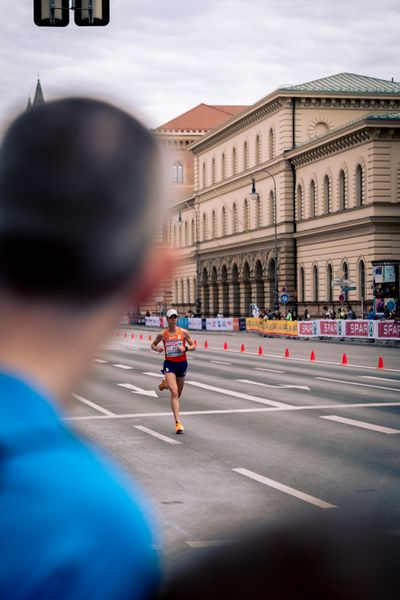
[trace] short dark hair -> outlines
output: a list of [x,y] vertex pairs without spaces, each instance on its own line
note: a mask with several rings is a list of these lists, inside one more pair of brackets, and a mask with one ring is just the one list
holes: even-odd
[[108,103],[88,98],[67,98],[43,105],[19,116],[11,125],[5,135],[0,152],[0,289],[25,297],[77,305],[96,303],[115,292],[126,283],[139,267],[151,235],[155,196],[152,187],[156,145],[149,131],[131,115]]

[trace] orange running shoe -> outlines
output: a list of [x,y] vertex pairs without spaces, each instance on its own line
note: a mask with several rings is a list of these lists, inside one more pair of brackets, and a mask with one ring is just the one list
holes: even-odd
[[167,382],[165,378],[162,378],[164,379],[160,382],[159,386],[159,390],[162,391],[168,388],[168,386]]
[[184,432],[184,428],[181,422],[177,421],[179,422],[176,422],[176,434],[182,434]]

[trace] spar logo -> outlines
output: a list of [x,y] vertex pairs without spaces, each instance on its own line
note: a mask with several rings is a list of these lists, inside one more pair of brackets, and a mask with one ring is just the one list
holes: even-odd
[[400,322],[389,321],[383,322],[378,323],[378,333],[379,337],[386,338],[400,338]]

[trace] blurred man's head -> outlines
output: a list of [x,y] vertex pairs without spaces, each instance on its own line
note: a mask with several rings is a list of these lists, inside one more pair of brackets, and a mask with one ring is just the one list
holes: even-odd
[[155,143],[146,128],[130,115],[107,103],[89,99],[72,98],[53,102],[25,113],[15,120],[5,135],[0,152],[0,292],[30,301],[42,301],[77,308],[93,305],[115,294],[136,276],[147,251],[152,231],[156,196],[154,182]]

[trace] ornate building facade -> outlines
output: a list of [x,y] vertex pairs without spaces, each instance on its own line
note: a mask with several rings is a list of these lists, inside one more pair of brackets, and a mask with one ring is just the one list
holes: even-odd
[[180,253],[181,261],[172,286],[172,301],[181,311],[196,310],[196,299],[203,315],[248,315],[250,304],[254,302],[261,308],[274,306],[284,292],[289,298],[289,305],[301,313],[307,305],[312,315],[320,315],[323,306],[351,303],[358,315],[372,301],[373,261],[400,262],[400,83],[345,73],[296,86],[280,88],[192,142],[185,150],[193,159],[194,185],[192,193],[178,199],[171,207],[168,218],[168,242]]

